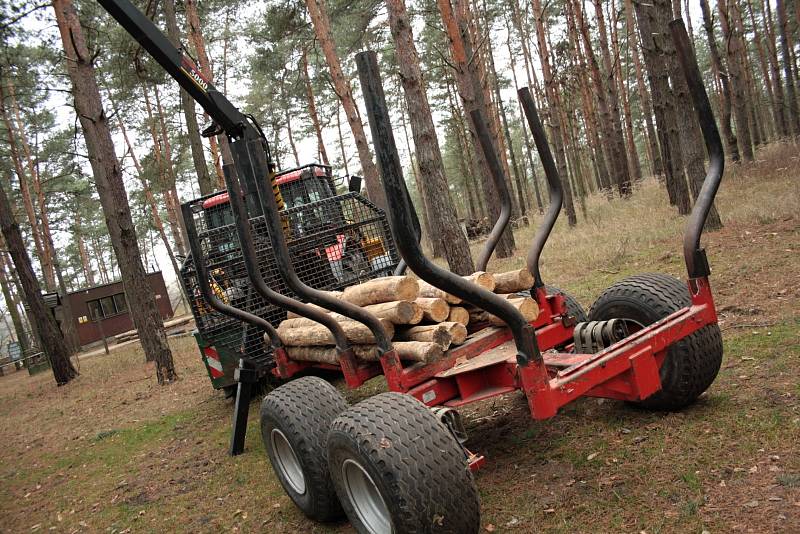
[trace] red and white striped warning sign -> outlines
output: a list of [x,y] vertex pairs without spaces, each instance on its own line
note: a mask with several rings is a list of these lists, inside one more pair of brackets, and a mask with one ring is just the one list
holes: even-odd
[[218,378],[224,375],[222,364],[218,352],[212,347],[206,347],[203,351],[206,358],[206,361],[211,373],[212,378]]

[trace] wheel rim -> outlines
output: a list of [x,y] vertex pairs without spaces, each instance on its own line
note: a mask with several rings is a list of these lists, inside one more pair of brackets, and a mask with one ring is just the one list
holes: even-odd
[[304,474],[296,455],[288,440],[282,431],[276,428],[272,430],[270,436],[273,453],[277,470],[283,475],[283,478],[295,492],[301,495],[306,492],[306,486]]
[[379,490],[370,476],[358,462],[352,459],[346,459],[342,465],[342,474],[347,496],[361,522],[371,534],[381,534],[390,533],[392,530],[389,512]]

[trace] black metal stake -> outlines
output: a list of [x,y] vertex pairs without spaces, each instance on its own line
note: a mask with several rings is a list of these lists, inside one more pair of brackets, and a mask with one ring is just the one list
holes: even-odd
[[403,175],[392,131],[375,52],[370,51],[357,54],[356,59],[362,90],[364,94],[374,146],[386,196],[389,201],[388,215],[399,251],[415,274],[435,286],[497,316],[508,325],[514,337],[517,349],[517,360],[521,366],[531,362],[542,364],[542,358],[536,341],[533,327],[527,323],[521,313],[506,300],[432,263],[425,257],[413,232],[413,215],[403,189]]

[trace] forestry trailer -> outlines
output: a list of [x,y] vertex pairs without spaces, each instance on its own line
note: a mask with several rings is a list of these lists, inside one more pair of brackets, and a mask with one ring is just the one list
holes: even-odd
[[[709,281],[710,268],[699,238],[722,176],[724,160],[720,138],[697,64],[682,21],[672,21],[670,28],[709,153],[710,168],[690,216],[683,241],[687,282],[659,274],[634,275],[611,286],[594,302],[588,317],[560,292],[547,290],[539,270],[539,258],[562,205],[561,183],[532,98],[527,88],[518,92],[548,179],[550,206],[528,252],[526,270],[494,276],[481,272],[462,278],[428,261],[419,245],[418,223],[404,183],[374,52],[359,53],[356,58],[376,154],[389,207],[388,218],[356,193],[304,199],[302,204],[287,206],[271,165],[269,147],[254,118],[237,111],[129,0],[98,0],[207,112],[217,125],[206,132],[226,134],[235,160],[226,170],[228,213],[214,223],[213,209],[225,205],[223,197],[200,199],[183,205],[194,283],[186,288],[200,315],[201,345],[217,352],[221,345],[202,334],[203,311],[237,319],[227,325],[235,338],[228,347],[260,346],[269,361],[261,362],[241,351],[236,371],[237,393],[231,453],[241,453],[250,393],[263,372],[286,382],[265,396],[261,406],[261,432],[267,455],[286,493],[309,518],[328,522],[345,514],[359,533],[437,532],[472,533],[480,530],[480,505],[473,473],[485,458],[467,449],[465,431],[457,409],[468,404],[521,390],[534,420],[553,418],[560,408],[584,396],[622,400],[655,410],[678,410],[694,402],[714,381],[722,361],[722,341]],[[350,406],[339,391],[321,378],[306,375],[319,368],[339,373],[350,389],[382,374],[389,390]],[[482,116],[472,111],[477,136],[507,214],[511,203],[502,169]],[[492,231],[477,265],[483,272],[508,217],[501,217]],[[354,250],[353,267],[345,268],[344,249]],[[419,279],[400,276],[406,264]],[[318,289],[340,286],[341,294]],[[431,324],[416,327],[422,316]]]

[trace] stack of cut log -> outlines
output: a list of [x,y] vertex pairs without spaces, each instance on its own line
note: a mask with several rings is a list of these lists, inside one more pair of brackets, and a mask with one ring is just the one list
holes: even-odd
[[[377,279],[346,288],[341,292],[329,292],[332,296],[358,306],[378,317],[393,342],[393,346],[401,359],[406,361],[429,363],[437,360],[452,346],[461,344],[467,339],[467,327],[470,323],[503,324],[497,317],[463,303],[460,299],[424,282],[408,276],[391,276]],[[336,364],[338,359],[333,336],[329,330],[321,324],[290,312],[277,329],[291,359],[302,361]],[[529,298],[518,297],[511,293],[531,287],[530,275],[525,270],[495,275],[483,272],[463,277],[488,290],[506,294],[512,304],[531,320],[537,315],[536,302]],[[368,361],[377,361],[379,357],[374,337],[368,327],[317,306],[340,324],[358,359]]]

